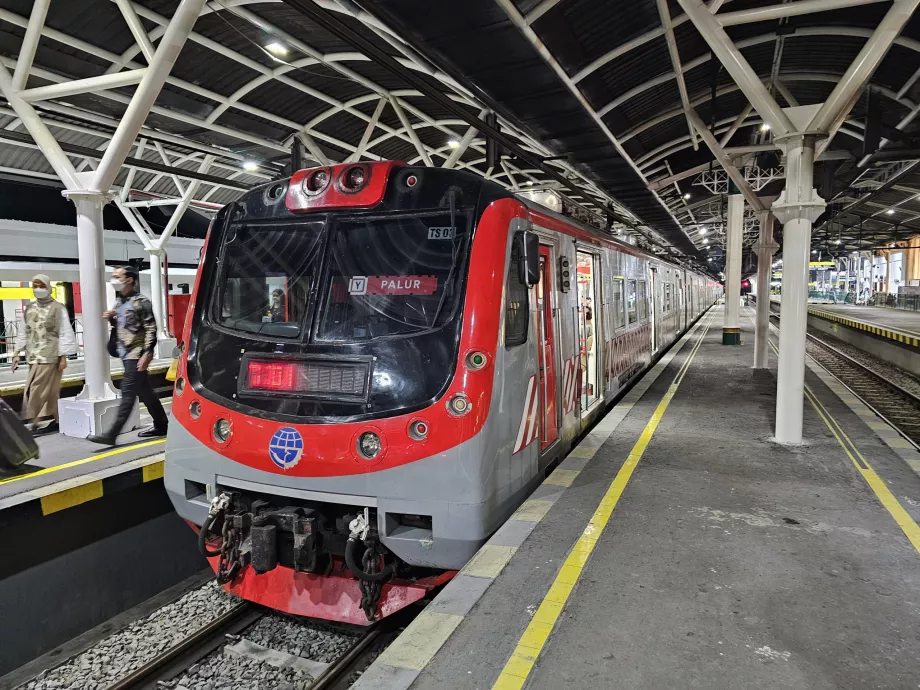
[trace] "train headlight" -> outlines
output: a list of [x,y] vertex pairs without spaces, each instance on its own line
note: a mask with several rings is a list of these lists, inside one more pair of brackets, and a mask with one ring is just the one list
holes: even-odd
[[457,417],[461,417],[466,415],[472,410],[472,405],[468,397],[463,393],[458,393],[451,398],[447,403],[447,409],[450,414]]
[[380,453],[382,449],[382,442],[379,436],[373,432],[364,432],[359,436],[357,446],[358,451],[361,456],[366,459],[371,460],[375,459]]
[[214,424],[213,431],[214,439],[220,443],[226,443],[229,439],[232,433],[232,426],[231,422],[225,419],[220,419]]

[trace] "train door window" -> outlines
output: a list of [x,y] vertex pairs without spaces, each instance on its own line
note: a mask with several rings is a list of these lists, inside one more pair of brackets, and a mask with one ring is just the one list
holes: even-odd
[[664,296],[664,301],[663,310],[665,313],[669,312],[671,308],[670,299],[670,284],[665,282],[663,286]]
[[529,291],[527,286],[520,281],[518,268],[520,260],[521,243],[513,241],[506,283],[505,339],[505,347],[512,347],[524,344],[527,340],[529,319]]
[[648,303],[647,286],[646,281],[640,280],[638,283],[638,315],[640,321],[645,321],[648,316]]
[[540,245],[540,280],[537,286],[537,307],[540,345],[538,355],[540,379],[540,406],[542,411],[541,436],[541,447],[545,448],[558,438],[558,428],[555,353],[555,335],[553,325],[553,312],[551,290],[552,283],[551,258],[551,247],[544,245]]
[[637,280],[629,280],[628,283],[627,308],[628,322],[631,324],[636,323],[638,317],[637,296]]
[[597,336],[596,331],[597,323],[594,317],[597,283],[597,259],[594,255],[583,252],[577,252],[578,312],[580,353],[582,378],[581,383],[582,409],[585,409],[598,399],[599,395],[597,356]]
[[622,278],[615,278],[613,281],[613,323],[614,329],[620,329],[626,325],[625,298],[625,280]]

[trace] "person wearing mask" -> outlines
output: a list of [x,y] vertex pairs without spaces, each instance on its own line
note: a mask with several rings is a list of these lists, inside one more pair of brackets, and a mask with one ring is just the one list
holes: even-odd
[[272,299],[269,311],[271,322],[282,322],[287,321],[284,294],[281,289],[275,289],[272,293]]
[[107,445],[114,445],[119,434],[131,415],[136,400],[140,398],[154,422],[153,426],[140,432],[138,436],[144,438],[165,436],[167,432],[167,416],[159,399],[151,387],[148,378],[147,369],[152,360],[157,340],[157,327],[150,300],[138,292],[139,275],[131,265],[114,269],[111,283],[117,293],[117,300],[113,309],[105,312],[104,316],[116,331],[117,354],[123,360],[124,372],[121,387],[121,400],[117,415],[112,427],[103,433],[89,435],[86,440]]
[[35,300],[27,305],[23,314],[23,328],[17,333],[12,362],[12,371],[16,371],[23,356],[29,367],[22,402],[22,417],[25,421],[34,423],[40,417],[53,416],[53,422],[39,431],[44,433],[59,430],[58,403],[62,374],[67,365],[67,357],[77,354],[77,342],[66,308],[51,297],[51,283],[48,275],[38,274],[32,278],[32,287]]

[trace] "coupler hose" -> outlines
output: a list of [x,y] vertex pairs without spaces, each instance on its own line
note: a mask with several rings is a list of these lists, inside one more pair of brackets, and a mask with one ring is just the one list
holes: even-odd
[[212,550],[207,547],[207,539],[210,529],[220,514],[214,514],[209,514],[202,525],[198,534],[198,547],[200,552],[206,557],[213,557],[221,555],[221,549]]
[[363,543],[357,538],[350,537],[346,543],[345,554],[345,558],[346,564],[350,571],[358,578],[364,581],[373,582],[377,582],[385,580],[391,577],[395,569],[395,562],[392,562],[382,570],[376,573],[369,573],[364,571],[357,563],[355,559],[355,552],[359,545],[363,547]]

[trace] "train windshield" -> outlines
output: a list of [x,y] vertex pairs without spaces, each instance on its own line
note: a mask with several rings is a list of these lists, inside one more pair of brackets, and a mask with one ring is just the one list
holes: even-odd
[[308,311],[312,285],[317,278],[320,268],[323,222],[309,222],[295,225],[276,226],[244,223],[229,226],[223,250],[221,276],[215,318],[222,326],[235,330],[277,337],[293,338],[299,336]]
[[319,340],[352,342],[417,333],[438,328],[450,319],[456,308],[468,241],[468,214],[439,212],[428,214],[343,218],[333,227],[328,256],[328,279],[317,335]]
[[299,339],[317,314],[316,340],[328,342],[362,342],[386,337],[405,336],[433,330],[445,324],[456,311],[468,247],[470,213],[458,209],[453,213],[444,211],[382,216],[331,216],[324,220],[287,225],[251,223],[232,224],[228,229],[221,258],[221,272],[213,317],[224,328],[275,338]]

